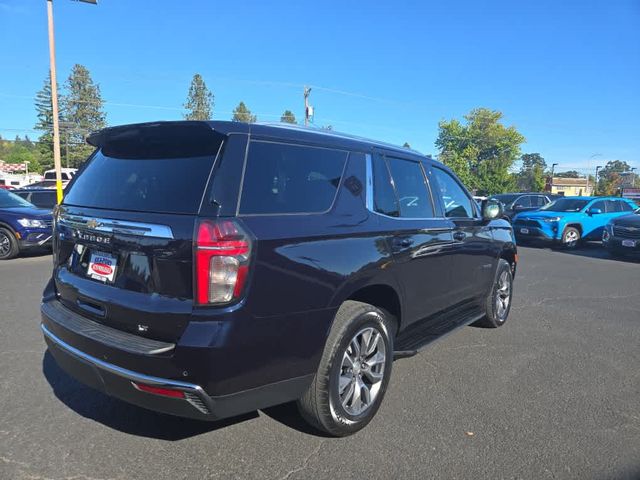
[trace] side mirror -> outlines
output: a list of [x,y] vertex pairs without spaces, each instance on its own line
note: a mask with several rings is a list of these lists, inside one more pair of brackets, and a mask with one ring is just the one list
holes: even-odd
[[590,209],[589,209],[588,213],[591,215],[597,214],[601,214],[602,212],[602,210],[598,208],[592,208]]
[[482,216],[484,220],[491,220],[502,217],[504,212],[503,206],[501,202],[494,200],[484,200],[482,203]]

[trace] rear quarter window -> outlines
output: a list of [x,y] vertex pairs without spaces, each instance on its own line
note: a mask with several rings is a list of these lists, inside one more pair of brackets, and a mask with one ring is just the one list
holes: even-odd
[[250,145],[246,163],[239,212],[244,215],[271,214],[320,213],[331,209],[342,177],[348,155],[346,151],[300,145],[253,141]]

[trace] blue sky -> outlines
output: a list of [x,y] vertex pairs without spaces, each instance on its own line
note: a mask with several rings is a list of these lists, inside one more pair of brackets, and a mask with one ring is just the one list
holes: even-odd
[[[299,119],[303,114],[302,85],[314,85],[310,102],[316,107],[316,125],[333,125],[335,129],[400,144],[406,141],[423,153],[437,153],[434,144],[439,119],[459,118],[471,109],[482,106],[503,111],[506,123],[515,125],[527,139],[523,152],[540,152],[549,163],[560,163],[557,169],[592,168],[614,158],[624,160],[640,168],[640,0],[420,1],[271,1],[221,2],[205,0],[98,0],[98,7],[66,0],[54,0],[59,80],[62,85],[74,63],[85,64],[102,90],[109,124],[180,118],[190,80],[195,71],[201,73],[215,95],[214,119],[229,119],[234,106],[242,99],[261,121],[276,121],[284,109],[292,109]],[[0,0],[0,67],[0,132],[5,138],[28,133],[33,139],[35,118],[33,95],[41,88],[49,67],[45,0]]]

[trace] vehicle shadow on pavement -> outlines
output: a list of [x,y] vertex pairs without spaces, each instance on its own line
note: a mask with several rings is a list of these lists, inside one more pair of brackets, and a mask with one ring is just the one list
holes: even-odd
[[56,397],[68,407],[84,417],[93,420],[113,429],[126,433],[139,436],[171,441],[176,441],[210,432],[259,417],[256,411],[241,416],[214,422],[208,422],[178,417],[155,412],[132,405],[92,389],[82,384],[70,376],[59,367],[51,354],[47,351],[43,358],[42,367],[45,378],[51,386]]
[[530,242],[517,244],[519,247],[532,248],[540,250],[547,250],[553,252],[598,259],[616,262],[640,264],[640,255],[613,256],[604,248],[600,242],[589,242],[583,243],[574,249],[568,249],[560,247],[551,247],[545,244]]

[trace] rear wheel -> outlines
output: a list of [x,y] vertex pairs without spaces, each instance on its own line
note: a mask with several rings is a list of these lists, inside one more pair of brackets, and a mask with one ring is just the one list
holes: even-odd
[[485,302],[485,316],[475,324],[487,328],[496,328],[501,326],[506,322],[510,310],[513,291],[513,278],[511,266],[506,260],[500,258],[496,273],[493,286],[490,293]]
[[393,356],[393,336],[395,332],[394,323],[389,314],[368,304],[354,301],[346,301],[341,306],[336,316],[317,372],[308,390],[298,402],[299,411],[305,420],[318,429],[335,436],[344,436],[352,434],[365,427],[375,415],[382,401],[390,378]]
[[570,249],[576,248],[581,240],[581,236],[580,232],[577,228],[573,227],[566,227],[562,235],[562,243],[563,247]]
[[5,228],[0,228],[0,260],[4,260],[13,258],[18,255],[19,251],[19,246],[17,240],[14,235],[11,231]]

